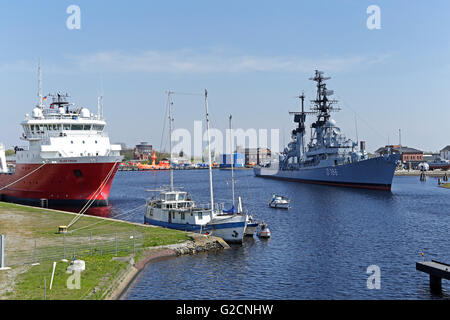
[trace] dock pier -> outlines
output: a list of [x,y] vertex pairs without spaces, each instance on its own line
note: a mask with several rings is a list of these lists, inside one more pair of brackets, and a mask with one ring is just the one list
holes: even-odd
[[448,264],[433,260],[430,261],[416,262],[416,270],[429,274],[430,278],[430,288],[432,292],[438,293],[442,291],[442,279],[450,280],[450,265]]

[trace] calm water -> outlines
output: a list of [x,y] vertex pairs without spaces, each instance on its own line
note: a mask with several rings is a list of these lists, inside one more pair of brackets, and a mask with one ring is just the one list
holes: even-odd
[[[425,258],[450,262],[450,190],[438,188],[436,179],[429,178],[425,183],[419,181],[419,177],[395,177],[392,192],[385,192],[310,185],[255,178],[251,170],[236,171],[236,191],[243,197],[244,205],[255,217],[268,223],[273,237],[267,241],[254,238],[246,239],[243,245],[233,245],[231,249],[216,253],[206,253],[163,260],[150,265],[141,274],[128,293],[127,299],[421,299],[450,298],[450,286],[448,281],[443,280],[443,296],[430,295],[428,276],[415,270],[415,262],[422,260],[420,252],[425,251]],[[122,214],[144,203],[145,190],[168,182],[168,172],[118,172],[111,193],[111,216],[143,222],[143,209],[124,215]],[[190,192],[197,203],[209,202],[208,171],[204,170],[175,171],[175,184]],[[231,199],[230,171],[214,170],[214,189],[217,200]],[[381,290],[367,290],[367,267],[374,264],[381,268]],[[292,210],[270,209],[267,204],[273,192],[291,197]]]

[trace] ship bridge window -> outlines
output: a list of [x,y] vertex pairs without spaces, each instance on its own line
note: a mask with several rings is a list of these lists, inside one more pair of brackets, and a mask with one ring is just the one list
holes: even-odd
[[95,124],[93,125],[92,126],[92,130],[99,131],[103,131],[104,126],[102,125]]
[[176,199],[176,194],[166,194],[166,200],[169,201],[175,201]]
[[84,125],[84,130],[91,130],[91,126],[89,123],[88,125]]
[[63,130],[70,130],[70,124],[64,124],[63,126]]
[[83,130],[83,125],[74,124],[71,126],[71,130]]

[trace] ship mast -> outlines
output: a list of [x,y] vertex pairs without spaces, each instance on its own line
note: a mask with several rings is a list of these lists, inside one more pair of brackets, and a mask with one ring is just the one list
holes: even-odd
[[337,103],[337,100],[328,99],[328,96],[330,96],[334,93],[333,90],[328,90],[324,81],[332,78],[330,77],[324,77],[322,71],[316,70],[313,78],[308,79],[317,82],[317,94],[316,99],[311,101],[315,106],[311,109],[318,111],[318,116],[316,122],[312,124],[312,127],[315,128],[323,126],[330,117],[330,112],[333,111],[339,110],[338,108],[334,108],[333,104]]
[[[294,115],[294,122],[298,123],[298,128],[297,128],[292,131],[292,135],[296,137],[298,143],[301,143],[301,147],[299,148],[299,152],[298,157],[302,157],[305,152],[305,145],[304,141],[305,133],[305,129],[306,115],[311,114],[315,114],[317,113],[313,111],[307,112],[305,112],[304,108],[304,104],[305,96],[303,91],[302,94],[296,97],[300,99],[301,99],[301,112],[289,112],[289,114]],[[298,136],[300,133],[300,137]]]
[[171,97],[172,93],[174,92],[168,90],[169,115],[169,129],[170,135],[169,142],[170,162],[170,191],[174,191],[173,178],[173,170],[172,151],[172,124],[173,120],[172,113],[172,107],[173,103]]
[[208,148],[208,152],[209,172],[210,195],[211,207],[211,212],[213,215],[214,209],[214,200],[213,193],[212,174],[212,170],[211,149],[210,137],[209,128],[209,121],[208,102],[207,91],[205,88],[205,102],[206,116],[207,132]]
[[234,183],[235,185],[234,178],[234,156],[233,147],[232,140],[233,142],[232,127],[232,116],[230,113],[229,119],[230,137],[230,148],[231,166],[232,185],[232,204],[234,208],[235,202],[235,196]]

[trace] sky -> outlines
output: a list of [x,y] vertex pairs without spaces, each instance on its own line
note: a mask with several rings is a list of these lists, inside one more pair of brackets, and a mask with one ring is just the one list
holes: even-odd
[[[37,103],[37,65],[40,58],[42,69],[44,94],[58,91],[69,92],[72,102],[96,111],[98,94],[104,95],[104,113],[112,142],[123,142],[130,146],[146,140],[157,149],[161,148],[161,138],[166,119],[166,90],[199,94],[208,89],[212,128],[228,128],[228,115],[233,114],[233,128],[280,129],[280,144],[287,143],[294,124],[288,112],[299,110],[298,94],[304,90],[307,100],[315,97],[314,83],[308,80],[317,68],[333,78],[328,81],[328,88],[333,89],[341,111],[332,115],[348,138],[364,140],[370,152],[383,145],[398,143],[401,128],[401,144],[427,151],[437,151],[450,144],[449,124],[450,116],[450,41],[450,1],[371,0],[259,1],[111,1],[75,0],[32,1],[1,1],[0,14],[0,94],[0,141],[9,147],[26,143],[18,139],[22,131],[19,124]],[[174,127],[193,131],[195,120],[204,120],[204,98],[194,95],[174,95]],[[69,29],[66,23],[71,14],[65,11],[72,4],[80,7],[80,29]],[[367,7],[377,5],[380,9],[380,29],[369,29]]]

